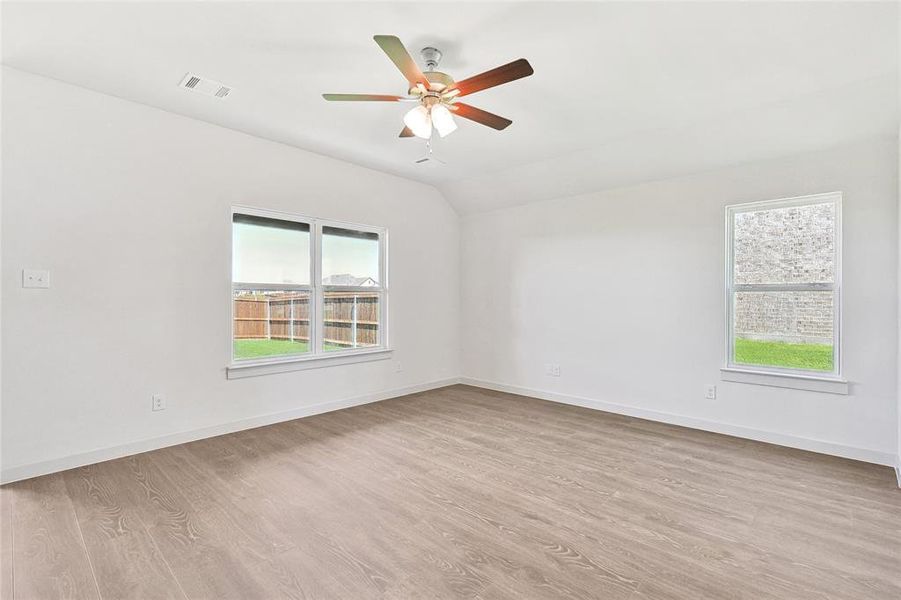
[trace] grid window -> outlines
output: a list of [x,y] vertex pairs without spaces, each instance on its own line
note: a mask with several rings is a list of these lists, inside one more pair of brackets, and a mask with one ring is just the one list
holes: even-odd
[[792,199],[727,206],[727,259],[726,290],[727,327],[727,367],[787,374],[802,374],[839,377],[840,373],[840,348],[841,194],[833,193]]
[[232,209],[232,358],[235,363],[286,361],[387,347],[384,328],[387,300],[385,246],[386,232],[380,228],[344,225],[320,220],[253,209]]

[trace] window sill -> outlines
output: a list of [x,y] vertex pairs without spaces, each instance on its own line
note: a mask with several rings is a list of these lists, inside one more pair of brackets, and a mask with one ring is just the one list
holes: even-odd
[[731,382],[795,389],[844,395],[849,395],[849,383],[842,379],[825,376],[779,373],[729,367],[721,368],[721,380]]
[[386,348],[335,353],[328,355],[308,356],[277,360],[261,361],[250,361],[233,364],[226,368],[227,379],[236,379],[287,372],[323,368],[365,362],[369,362],[390,359],[392,355],[392,350]]

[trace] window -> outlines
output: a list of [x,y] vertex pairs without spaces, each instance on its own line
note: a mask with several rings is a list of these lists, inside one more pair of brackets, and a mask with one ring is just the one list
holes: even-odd
[[323,350],[329,353],[349,348],[379,347],[379,320],[382,302],[379,235],[374,232],[323,225],[321,229],[322,282],[323,298]]
[[254,209],[236,208],[232,213],[232,363],[255,364],[351,354],[386,348],[385,323],[387,295],[385,280],[385,231],[379,228],[344,224]]
[[771,373],[840,378],[841,225],[841,193],[832,193],[791,199],[727,206],[727,271],[726,275],[727,353],[727,368]]

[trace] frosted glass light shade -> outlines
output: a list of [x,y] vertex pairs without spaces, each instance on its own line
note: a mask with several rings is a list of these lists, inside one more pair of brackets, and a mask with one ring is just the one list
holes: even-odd
[[428,110],[424,105],[419,105],[412,109],[405,115],[403,120],[405,125],[418,137],[428,139],[431,137],[432,129],[432,121]]
[[432,123],[442,138],[456,130],[457,126],[449,109],[445,106],[441,104],[436,104],[431,111],[431,117]]

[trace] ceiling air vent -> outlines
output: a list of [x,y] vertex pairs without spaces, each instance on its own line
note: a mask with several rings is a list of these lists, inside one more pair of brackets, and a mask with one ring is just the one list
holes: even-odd
[[192,73],[187,73],[178,85],[180,87],[198,92],[202,94],[219,98],[225,98],[232,92],[232,88],[215,81],[201,77]]

